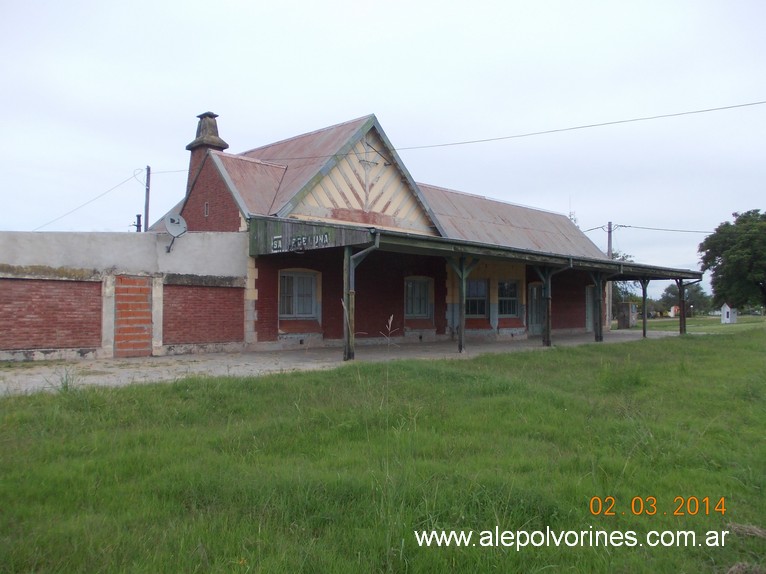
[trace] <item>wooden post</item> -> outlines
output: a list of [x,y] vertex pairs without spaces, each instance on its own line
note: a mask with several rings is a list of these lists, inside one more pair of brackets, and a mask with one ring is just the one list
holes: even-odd
[[640,281],[642,289],[642,337],[646,339],[647,333],[647,287],[651,279],[642,278]]
[[351,246],[344,247],[343,271],[343,306],[344,316],[343,329],[344,335],[344,349],[343,360],[348,361],[354,359],[354,350],[351,335],[354,329],[354,322],[350,307],[351,275],[352,271],[351,262]]
[[597,318],[595,332],[595,342],[603,342],[603,329],[604,325],[603,323],[604,319],[603,314],[603,285],[601,273],[596,273],[596,287],[594,291]]
[[543,285],[543,296],[545,300],[543,335],[543,345],[549,348],[552,344],[552,270],[546,268],[545,273],[545,277]]
[[144,232],[148,231],[149,223],[149,214],[150,192],[151,168],[152,167],[148,166],[146,168],[145,196],[144,219]]
[[464,351],[465,343],[465,321],[466,286],[467,280],[465,269],[465,257],[461,256],[459,264],[460,269],[459,276],[459,314],[458,337],[458,352],[461,353]]
[[684,335],[687,333],[686,324],[686,310],[685,287],[683,279],[675,279],[678,289],[678,296],[680,312],[679,319],[679,334]]
[[542,342],[543,346],[548,347],[552,346],[552,276],[562,269],[558,270],[548,267],[535,267],[534,269],[543,283],[542,291],[542,295],[545,301],[543,309],[544,320],[543,323]]
[[352,246],[344,246],[344,263],[343,267],[344,283],[344,356],[343,361],[352,360],[355,358],[355,271],[357,266],[373,251],[379,248],[380,241],[380,234],[375,235],[375,243],[355,254],[352,254]]
[[604,276],[602,272],[597,271],[589,273],[595,284],[594,293],[595,312],[596,318],[594,328],[594,332],[595,342],[603,342],[603,325],[604,321],[603,310],[603,301],[604,295],[603,291],[604,281],[603,282]]
[[452,259],[446,259],[458,278],[458,303],[459,307],[458,344],[458,352],[463,353],[465,346],[465,312],[466,284],[471,272],[479,262],[479,259],[475,258],[470,263],[466,265],[465,256],[461,256],[457,263]]

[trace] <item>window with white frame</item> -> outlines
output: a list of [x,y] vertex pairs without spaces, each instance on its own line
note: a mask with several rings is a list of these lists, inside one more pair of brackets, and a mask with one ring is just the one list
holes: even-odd
[[473,317],[486,317],[488,313],[488,282],[484,279],[468,279],[466,283],[465,312],[466,316]]
[[499,316],[512,317],[517,317],[519,314],[518,285],[518,281],[498,281],[498,312]]
[[281,272],[280,277],[279,304],[279,317],[288,319],[303,318],[309,319],[316,317],[316,275],[308,272]]
[[430,318],[431,314],[431,303],[430,299],[431,285],[431,280],[428,278],[407,278],[405,281],[405,318]]

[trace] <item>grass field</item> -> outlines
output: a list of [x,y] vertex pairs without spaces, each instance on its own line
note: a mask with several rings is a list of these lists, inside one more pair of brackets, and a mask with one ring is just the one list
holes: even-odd
[[[252,379],[185,379],[171,384],[81,389],[65,384],[57,392],[0,398],[0,572],[626,572],[726,572],[739,563],[737,573],[766,571],[766,510],[766,329],[757,327],[731,334],[682,337],[486,356],[464,361],[414,361],[348,365],[335,371],[298,373]],[[700,542],[707,531],[730,531],[723,546],[528,546],[519,550],[503,547],[419,547],[413,531],[455,529],[492,532],[500,530],[635,532],[640,544],[649,531],[694,531]],[[591,512],[593,496],[605,502],[598,516]]]
[[[687,333],[692,334],[721,334],[725,333],[729,334],[752,329],[762,329],[766,327],[766,318],[759,316],[739,316],[737,323],[731,324],[721,324],[721,317],[709,316],[696,316],[687,318]],[[663,319],[651,319],[647,321],[647,330],[679,332],[679,318],[665,318]],[[632,329],[642,330],[641,318],[639,315],[637,326]],[[614,321],[613,326],[616,330],[616,321]]]

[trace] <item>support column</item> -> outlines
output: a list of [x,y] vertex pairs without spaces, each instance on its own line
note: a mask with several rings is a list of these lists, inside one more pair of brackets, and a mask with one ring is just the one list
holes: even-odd
[[595,310],[596,318],[594,329],[594,334],[595,342],[603,342],[603,333],[604,325],[603,308],[604,286],[604,273],[596,271],[589,273],[595,284],[594,293]]
[[116,307],[115,298],[115,275],[108,274],[104,276],[102,284],[102,338],[100,351],[103,357],[108,358],[114,358],[115,322],[115,311]]
[[374,244],[353,255],[351,246],[344,247],[343,279],[344,285],[344,293],[343,297],[344,311],[344,353],[343,360],[346,361],[355,359],[355,269],[364,259],[370,253],[379,247],[380,235],[376,235]]
[[354,314],[350,311],[351,276],[353,272],[351,261],[351,246],[344,247],[343,271],[343,301],[344,321],[343,325],[344,339],[344,348],[343,361],[354,360]]
[[685,287],[683,279],[675,279],[678,288],[679,304],[680,311],[679,320],[679,334],[683,335],[687,333],[686,324],[686,308]]
[[458,352],[463,353],[465,346],[465,311],[466,283],[470,274],[479,262],[477,258],[473,259],[470,264],[466,264],[465,256],[461,256],[457,263],[451,259],[447,260],[458,278],[459,315],[458,336]]
[[458,352],[461,353],[464,351],[465,341],[465,311],[467,274],[465,271],[465,258],[461,256],[459,266],[460,270],[458,274],[459,286],[458,291],[459,295],[458,348]]
[[153,277],[152,282],[152,356],[158,356],[163,354],[163,338],[164,340],[163,327],[164,295],[164,277]]
[[642,289],[642,337],[646,339],[647,333],[647,289],[650,279],[642,278],[640,282]]
[[543,283],[542,295],[545,301],[542,340],[543,346],[548,347],[552,346],[552,276],[557,273],[564,270],[547,267],[538,267],[533,267]]
[[548,273],[543,284],[543,297],[546,301],[545,308],[545,317],[543,333],[543,346],[550,347],[552,343],[552,273]]

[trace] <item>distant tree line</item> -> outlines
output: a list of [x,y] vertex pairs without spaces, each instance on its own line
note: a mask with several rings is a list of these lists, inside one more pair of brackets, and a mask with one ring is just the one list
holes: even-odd
[[[712,295],[707,294],[699,283],[685,287],[686,311],[695,314],[706,314],[718,308],[724,303],[745,310],[763,310],[766,306],[766,212],[755,209],[741,213],[733,213],[734,222],[722,222],[712,234],[708,235],[698,248],[701,258],[701,269],[711,274]],[[616,316],[619,303],[629,301],[641,305],[641,289],[637,282],[612,282],[612,313]],[[678,287],[671,283],[657,300],[647,299],[647,310],[650,315],[664,315],[678,304]],[[620,261],[633,261],[632,256],[615,251],[613,258]]]

